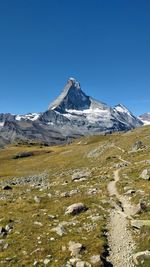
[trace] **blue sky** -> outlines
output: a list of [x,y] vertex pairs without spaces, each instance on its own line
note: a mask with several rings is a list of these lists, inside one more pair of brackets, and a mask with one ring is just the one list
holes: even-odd
[[12,0],[0,0],[0,112],[22,113],[45,111],[48,105],[57,95],[58,96],[69,76],[74,77],[81,82],[82,89],[88,94],[112,106],[119,103],[125,104],[130,110],[136,114],[140,114],[150,110],[150,0]]

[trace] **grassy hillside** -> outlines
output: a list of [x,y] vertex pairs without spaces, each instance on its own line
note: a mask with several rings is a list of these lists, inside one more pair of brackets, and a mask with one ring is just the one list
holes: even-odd
[[[150,127],[146,126],[126,133],[120,133],[104,136],[87,137],[80,139],[69,145],[47,147],[36,145],[32,146],[22,145],[11,145],[0,150],[0,226],[4,228],[8,226],[8,232],[3,233],[1,237],[0,250],[0,266],[45,266],[44,260],[48,259],[47,266],[63,266],[72,257],[68,248],[69,241],[80,242],[84,248],[81,254],[81,258],[90,263],[92,255],[103,255],[107,241],[105,236],[107,220],[109,220],[110,201],[107,190],[107,185],[113,178],[113,171],[116,167],[118,163],[123,164],[123,160],[128,162],[127,166],[121,169],[121,179],[118,183],[118,187],[121,194],[125,194],[128,189],[134,189],[135,193],[129,195],[130,201],[134,203],[138,203],[142,200],[146,206],[145,210],[135,216],[135,219],[150,220],[150,182],[140,178],[141,172],[145,169],[150,168]],[[133,232],[137,245],[136,251],[149,249],[150,245],[150,226],[144,226],[139,230],[135,229]],[[66,215],[65,213],[67,206],[81,202],[86,206],[87,210],[76,215]],[[144,146],[133,153],[132,147],[135,142],[140,140]],[[72,181],[72,175],[79,173],[84,175],[77,181]],[[55,228],[59,226],[61,234],[56,233]],[[102,266],[101,262],[97,263],[91,263],[94,266]],[[25,157],[21,154],[27,152],[29,155]],[[8,184],[11,188],[4,187]],[[148,266],[146,262],[144,266]]]

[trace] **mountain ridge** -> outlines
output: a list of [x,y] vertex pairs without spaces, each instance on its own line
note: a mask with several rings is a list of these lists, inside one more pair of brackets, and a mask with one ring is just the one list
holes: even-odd
[[82,90],[79,82],[74,78],[69,78],[64,88],[61,93],[49,106],[45,112],[37,113],[31,113],[23,115],[0,114],[0,138],[7,139],[8,142],[12,142],[19,138],[25,140],[36,140],[52,144],[71,141],[70,140],[80,136],[86,135],[110,133],[116,131],[126,131],[143,125],[141,119],[135,116],[122,104],[117,104],[114,108],[85,94]]

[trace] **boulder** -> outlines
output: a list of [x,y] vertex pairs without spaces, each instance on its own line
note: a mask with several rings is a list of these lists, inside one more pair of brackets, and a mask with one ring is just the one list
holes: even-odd
[[5,185],[5,187],[4,185],[2,189],[5,190],[12,190],[12,187],[9,185]]
[[131,226],[138,229],[142,228],[144,226],[150,226],[150,220],[131,220]]
[[70,252],[71,252],[71,256],[73,256],[77,257],[81,252],[82,250],[83,252],[84,248],[82,244],[81,243],[77,243],[73,241],[69,241],[68,247]]
[[83,171],[76,171],[72,176],[72,181],[82,181],[87,180],[87,177],[88,179],[91,174],[91,172],[87,171],[83,170],[85,171],[81,170]]
[[67,207],[67,208],[65,212],[66,216],[68,214],[74,215],[78,214],[87,210],[87,207],[82,203],[75,203]]
[[141,178],[145,180],[149,180],[150,182],[150,169],[144,169],[141,174],[140,177]]

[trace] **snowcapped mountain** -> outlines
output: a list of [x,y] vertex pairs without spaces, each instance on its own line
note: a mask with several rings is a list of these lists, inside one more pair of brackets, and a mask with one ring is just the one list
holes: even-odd
[[113,108],[102,102],[96,100],[91,97],[86,95],[82,90],[79,82],[77,82],[74,78],[70,78],[67,82],[62,92],[54,102],[50,104],[48,110],[42,113],[33,113],[22,115],[0,114],[0,138],[6,139],[12,142],[17,139],[34,140],[43,141],[49,143],[61,143],[80,136],[85,135],[108,133],[116,131],[126,131],[139,126],[143,125],[143,122],[132,114],[126,107],[120,104]]
[[145,113],[141,115],[140,114],[139,119],[141,119],[145,126],[146,125],[150,125],[150,113]]

